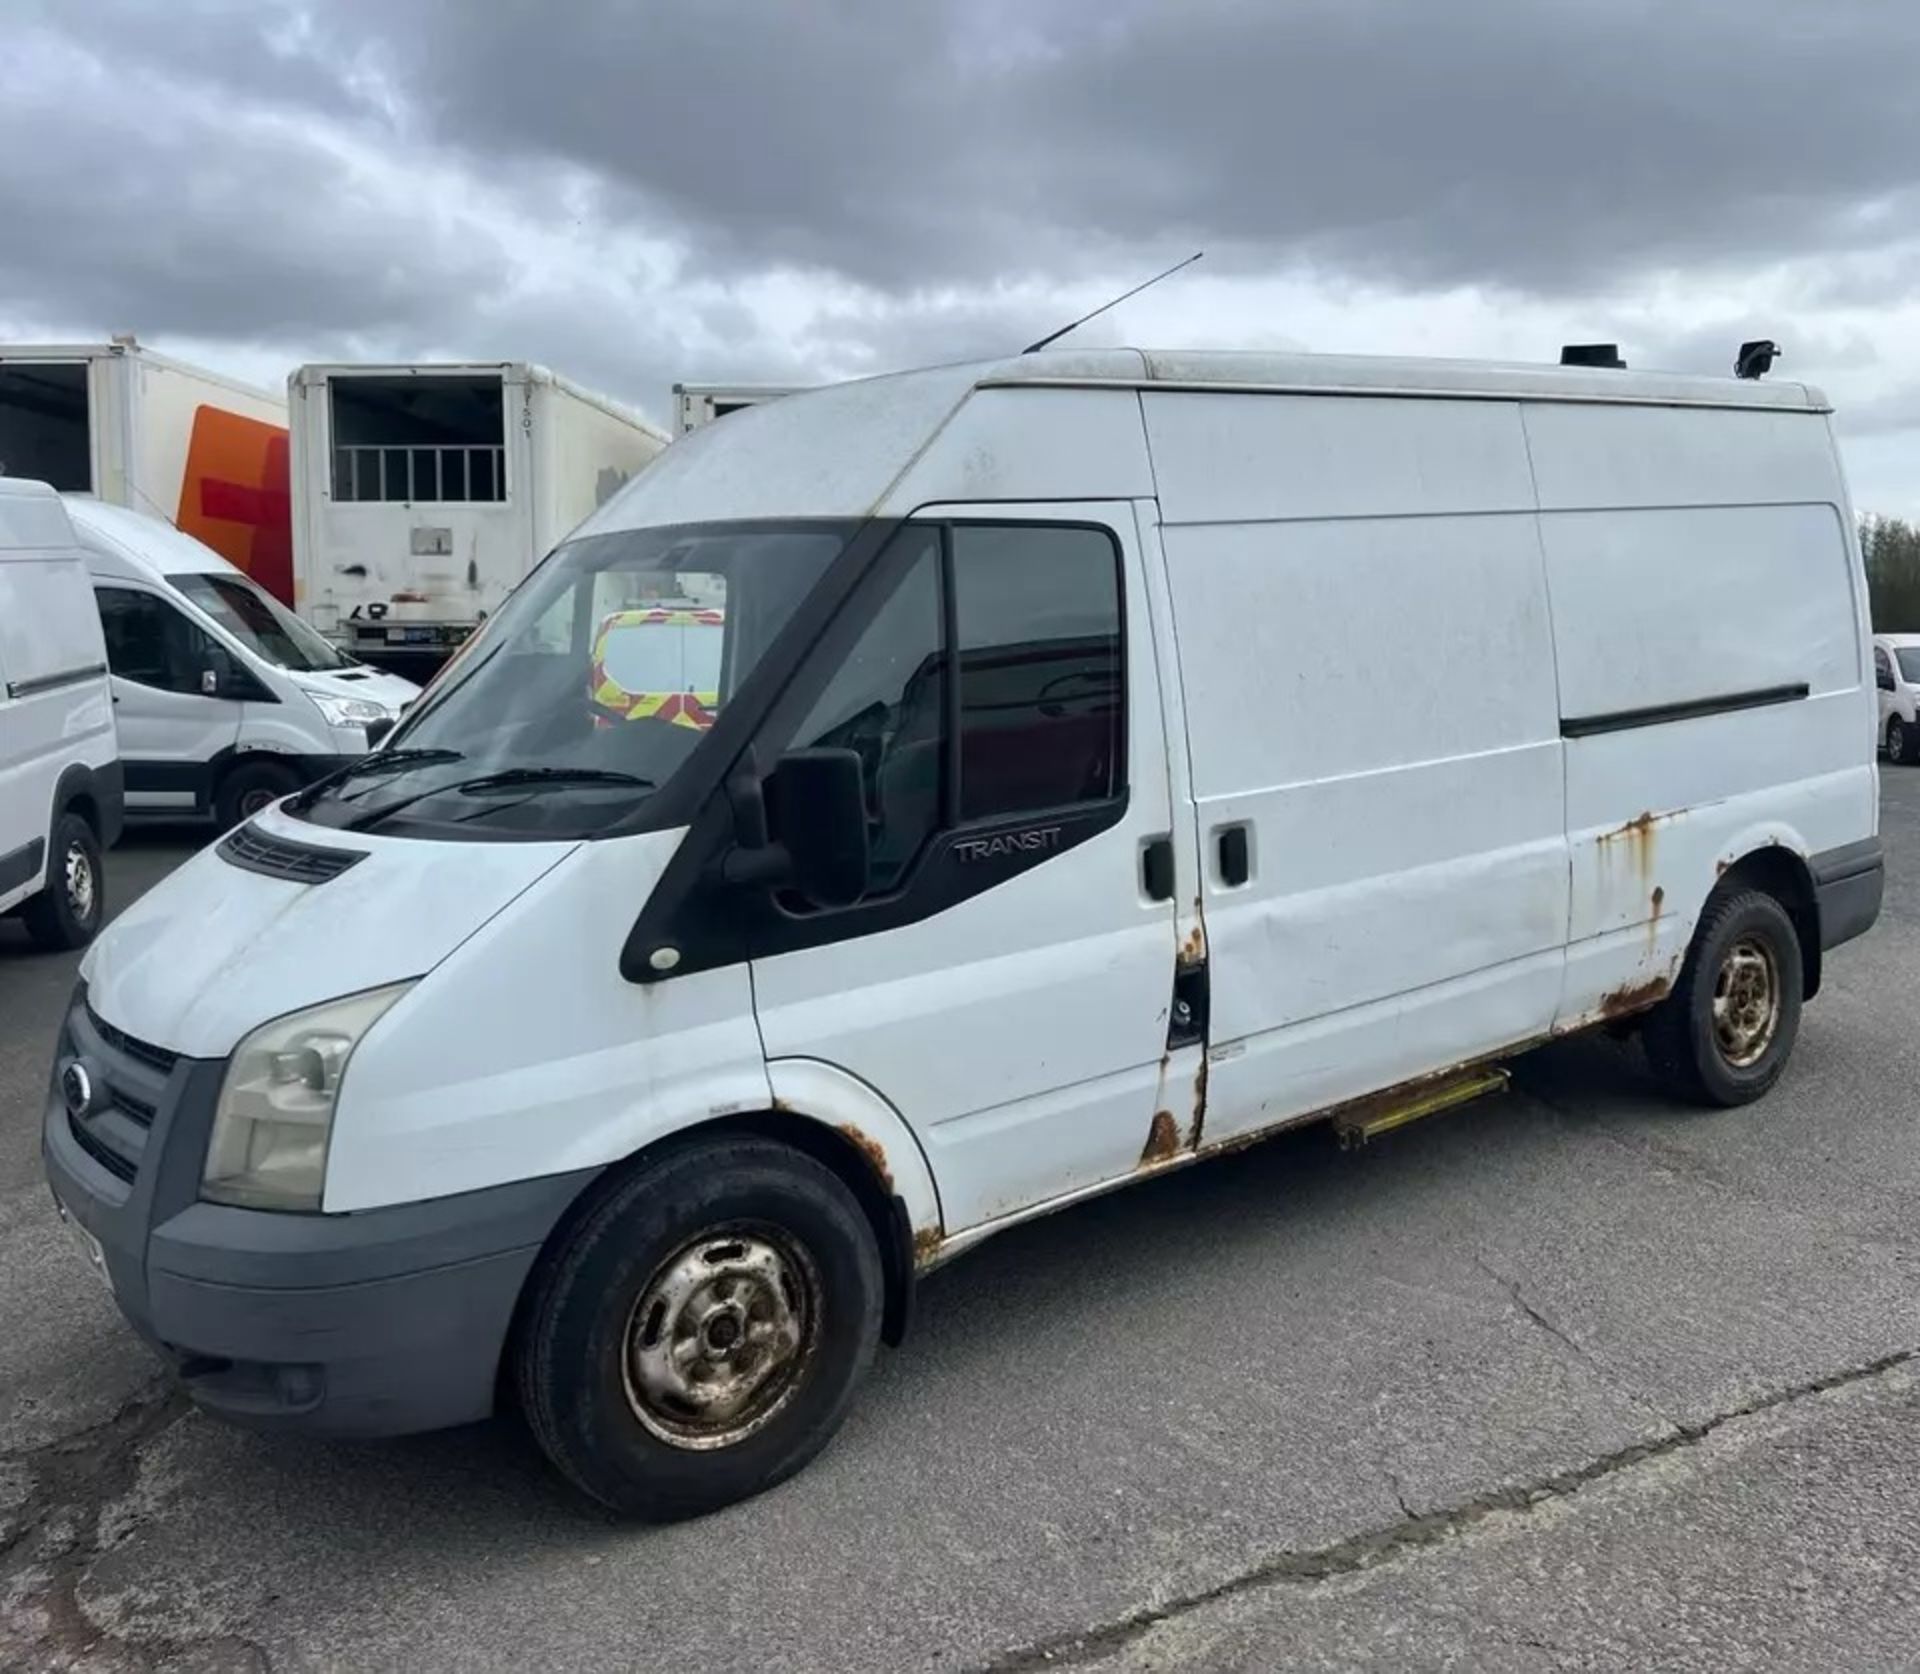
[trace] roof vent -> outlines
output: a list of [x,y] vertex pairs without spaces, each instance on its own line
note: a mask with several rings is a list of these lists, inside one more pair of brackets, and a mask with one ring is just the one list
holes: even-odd
[[1617,343],[1573,344],[1562,346],[1560,364],[1564,367],[1582,367],[1626,370],[1626,362],[1620,357]]
[[1735,377],[1744,380],[1757,381],[1770,371],[1774,362],[1782,353],[1779,345],[1771,340],[1756,340],[1743,343],[1738,352],[1735,368]]

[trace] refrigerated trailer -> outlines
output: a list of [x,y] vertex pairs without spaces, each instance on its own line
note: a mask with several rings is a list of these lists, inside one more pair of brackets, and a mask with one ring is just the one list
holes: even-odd
[[489,615],[540,558],[661,450],[669,438],[631,412],[538,366],[524,363],[302,366],[290,376],[296,606],[316,627],[354,654],[394,664],[441,661]]
[[289,604],[294,599],[286,405],[279,397],[154,353],[129,336],[101,345],[0,345],[0,475],[42,480],[63,492],[90,493],[110,504],[162,518],[209,547]]
[[676,434],[685,434],[727,414],[801,391],[801,386],[687,384],[680,383],[673,386],[676,410]]

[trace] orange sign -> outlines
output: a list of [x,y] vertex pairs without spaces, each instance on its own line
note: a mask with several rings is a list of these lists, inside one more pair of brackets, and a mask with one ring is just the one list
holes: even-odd
[[203,404],[195,413],[176,523],[177,527],[220,554],[289,606],[294,602],[288,431],[284,428]]

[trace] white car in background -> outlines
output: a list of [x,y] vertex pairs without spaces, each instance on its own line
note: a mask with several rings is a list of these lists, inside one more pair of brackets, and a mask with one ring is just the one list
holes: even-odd
[[165,522],[81,496],[66,496],[65,506],[86,557],[106,643],[129,813],[193,817],[211,813],[225,829],[363,754],[389,732],[419,689],[412,681],[362,665],[335,647],[232,564]]
[[1879,634],[1874,637],[1874,660],[1879,703],[1879,734],[1891,762],[1911,762],[1920,751],[1920,648],[1920,634]]

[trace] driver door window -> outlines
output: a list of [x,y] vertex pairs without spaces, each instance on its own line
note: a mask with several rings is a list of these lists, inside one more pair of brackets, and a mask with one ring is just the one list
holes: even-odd
[[[1119,554],[1110,534],[1084,526],[966,524],[907,532],[923,545],[795,733],[788,747],[848,747],[861,757],[869,827],[869,897],[895,890],[936,831],[976,822],[995,823],[1113,800],[1123,788],[1122,661]],[[952,690],[950,645],[958,645],[958,691]]]
[[156,689],[197,696],[204,695],[202,675],[220,667],[225,654],[211,638],[170,605],[154,595],[131,589],[100,587],[96,591],[110,668],[115,676]]

